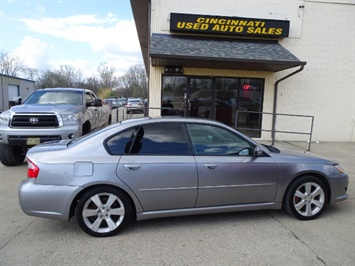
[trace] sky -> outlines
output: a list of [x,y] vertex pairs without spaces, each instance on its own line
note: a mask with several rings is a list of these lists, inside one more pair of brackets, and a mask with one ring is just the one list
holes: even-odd
[[28,67],[42,70],[51,69],[57,69],[62,65],[68,65],[81,70],[85,77],[97,75],[97,69],[101,62],[114,67],[118,76],[122,75],[127,72],[130,67],[137,64],[143,64],[142,57],[132,12],[129,0],[0,0],[0,50],[16,56]]

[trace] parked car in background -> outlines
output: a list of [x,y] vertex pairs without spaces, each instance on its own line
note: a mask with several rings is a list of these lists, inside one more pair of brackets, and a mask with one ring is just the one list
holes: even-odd
[[6,111],[0,115],[0,160],[3,165],[10,166],[15,166],[23,163],[28,148],[43,142],[55,140],[69,139],[73,139],[89,133],[112,123],[112,119],[111,110],[90,90],[75,88],[49,88],[35,91],[26,98],[21,105],[17,105]]
[[127,114],[132,113],[137,111],[139,112],[143,112],[144,108],[144,104],[142,100],[138,98],[130,98],[127,100],[126,107],[126,112]]
[[325,209],[327,205],[347,199],[348,177],[338,163],[311,154],[285,150],[281,151],[274,147],[264,146],[222,123],[206,119],[180,118],[176,117],[164,118],[147,118],[131,119],[107,127],[99,131],[75,140],[65,140],[41,144],[29,150],[27,155],[28,165],[27,177],[19,189],[19,200],[21,208],[26,214],[39,217],[68,220],[75,215],[79,226],[87,233],[93,236],[109,236],[117,233],[134,219],[140,220],[165,217],[254,210],[283,209],[300,220],[311,220],[317,218]]
[[121,98],[119,99],[117,99],[118,107],[121,107],[126,105],[126,101],[128,100]]
[[119,105],[119,100],[117,99],[110,98],[108,99],[104,99],[103,102],[104,103],[110,106],[112,110],[113,109],[117,108],[121,105]]

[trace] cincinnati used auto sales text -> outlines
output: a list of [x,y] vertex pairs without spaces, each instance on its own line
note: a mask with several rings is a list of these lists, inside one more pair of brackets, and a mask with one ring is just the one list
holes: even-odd
[[282,28],[265,28],[266,22],[262,21],[238,20],[232,19],[212,18],[208,18],[200,17],[194,22],[177,22],[176,28],[183,29],[201,31],[229,32],[232,33],[232,32],[241,33],[243,32],[249,34],[260,34],[277,35],[281,35],[283,30]]

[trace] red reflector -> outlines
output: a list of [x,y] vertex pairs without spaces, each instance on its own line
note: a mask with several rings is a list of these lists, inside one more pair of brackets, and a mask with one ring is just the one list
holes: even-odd
[[39,167],[27,158],[28,164],[28,169],[27,174],[28,178],[37,178],[39,171]]

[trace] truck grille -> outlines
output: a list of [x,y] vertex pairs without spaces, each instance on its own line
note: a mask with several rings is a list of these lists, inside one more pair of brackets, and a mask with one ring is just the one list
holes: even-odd
[[12,119],[11,126],[14,127],[55,127],[59,126],[58,119],[57,121],[57,116],[53,114],[44,115],[40,114],[33,114],[31,115],[14,115]]

